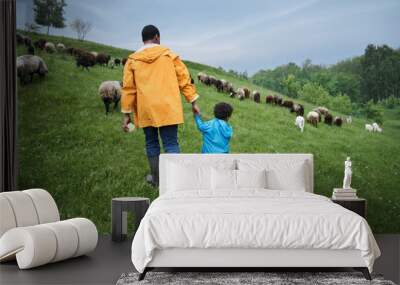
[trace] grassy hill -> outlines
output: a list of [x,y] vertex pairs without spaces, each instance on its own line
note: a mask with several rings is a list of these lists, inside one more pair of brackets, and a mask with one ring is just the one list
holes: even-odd
[[[72,57],[64,54],[49,54],[39,51],[38,55],[44,58],[49,68],[49,75],[44,79],[35,78],[32,84],[18,87],[18,112],[19,188],[41,187],[51,191],[59,207],[63,219],[79,216],[91,218],[96,224],[100,232],[110,232],[111,213],[110,208],[111,198],[121,196],[145,196],[154,199],[159,193],[144,182],[148,169],[144,146],[144,136],[141,130],[131,133],[123,133],[121,129],[121,116],[119,112],[106,116],[103,104],[98,95],[98,87],[103,80],[121,80],[123,67],[112,68],[96,66],[88,72],[77,68]],[[234,77],[215,68],[192,62],[187,63],[193,78],[201,71],[229,80],[237,87],[244,86],[260,90],[263,98],[262,105],[249,101],[237,101],[195,81],[201,98],[199,102],[204,117],[211,118],[214,104],[221,101],[229,102],[235,109],[230,122],[235,132],[231,142],[231,151],[235,153],[313,153],[315,162],[315,193],[330,196],[333,187],[341,186],[343,175],[343,162],[347,156],[351,156],[353,163],[353,187],[357,188],[359,196],[368,199],[368,221],[376,233],[400,233],[400,158],[400,109],[385,113],[384,133],[367,133],[364,129],[365,119],[356,117],[351,125],[344,124],[341,128],[321,124],[316,128],[306,125],[305,133],[300,133],[294,126],[294,115],[289,113],[286,109],[264,104],[265,96],[273,92]],[[179,127],[179,139],[182,153],[199,153],[201,148],[201,137],[195,126],[189,104],[184,104],[185,124]],[[33,39],[44,37],[53,42],[61,42],[69,46],[85,48],[92,51],[106,52],[115,57],[128,56],[129,51],[86,41],[79,41],[62,37],[31,35]],[[300,101],[305,107],[307,112],[315,106]],[[25,47],[18,46],[18,55],[25,54]]]

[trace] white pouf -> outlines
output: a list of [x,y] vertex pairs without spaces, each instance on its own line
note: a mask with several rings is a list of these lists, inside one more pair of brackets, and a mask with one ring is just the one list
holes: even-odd
[[59,214],[57,206],[54,200],[48,192],[42,189],[29,189],[31,190],[8,192],[0,193],[0,262],[12,259],[16,259],[20,269],[26,269],[83,255],[92,251],[96,248],[98,240],[98,233],[96,227],[93,222],[85,218],[75,218],[63,221],[59,221]]

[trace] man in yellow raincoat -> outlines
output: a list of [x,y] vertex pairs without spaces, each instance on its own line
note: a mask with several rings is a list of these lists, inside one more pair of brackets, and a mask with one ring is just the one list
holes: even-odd
[[143,28],[142,33],[143,47],[129,56],[124,68],[123,85],[121,103],[121,110],[124,114],[123,123],[123,130],[128,132],[131,121],[131,113],[133,112],[135,126],[144,130],[146,145],[146,150],[151,172],[147,177],[147,181],[153,185],[158,187],[158,169],[160,149],[159,136],[160,135],[165,153],[180,153],[177,135],[178,125],[183,123],[183,112],[180,94],[182,93],[188,103],[192,104],[193,113],[200,113],[199,108],[196,103],[198,97],[188,69],[178,56],[166,47],[160,45],[160,32],[154,25],[148,25]]

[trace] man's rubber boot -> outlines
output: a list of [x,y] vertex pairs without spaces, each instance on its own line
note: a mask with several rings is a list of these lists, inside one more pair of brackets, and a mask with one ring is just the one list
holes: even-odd
[[159,186],[159,156],[155,156],[151,157],[148,157],[149,167],[150,165],[150,170],[151,174],[147,175],[146,180],[146,181],[152,185],[152,186],[157,187]]

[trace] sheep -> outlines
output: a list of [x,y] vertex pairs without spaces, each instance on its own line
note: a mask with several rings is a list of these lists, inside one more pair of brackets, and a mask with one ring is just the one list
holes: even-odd
[[56,47],[55,47],[54,43],[50,42],[46,42],[44,47],[46,51],[46,52],[50,53],[54,53],[56,51]]
[[289,109],[291,109],[293,106],[293,101],[289,100],[286,100],[280,105]]
[[318,115],[318,120],[320,123],[322,119],[322,115],[319,109],[317,108],[312,111],[316,112]]
[[222,79],[221,82],[222,80],[222,86],[223,92],[228,93],[232,92],[234,89],[232,83],[231,83],[226,80]]
[[217,78],[213,76],[208,76],[208,84],[205,84],[210,86],[212,85],[216,87]]
[[382,131],[382,130],[376,122],[375,121],[372,125],[373,129],[374,132],[378,132],[381,133]]
[[33,76],[36,72],[41,77],[45,76],[48,72],[48,68],[43,59],[37,56],[33,55],[22,55],[17,58],[17,73],[18,77],[20,80],[21,84],[26,84],[24,83],[32,82],[33,78]]
[[17,44],[22,44],[28,47],[32,45],[32,41],[30,37],[23,35],[18,33],[16,36]]
[[279,96],[274,96],[274,101],[275,105],[281,105],[283,101],[283,99]]
[[66,50],[66,46],[62,43],[57,43],[56,47],[59,52],[62,52]]
[[346,123],[351,124],[352,122],[352,116],[348,116],[346,119]]
[[316,127],[317,127],[319,120],[320,115],[315,111],[310,111],[307,115],[307,122],[311,124]]
[[100,84],[98,91],[101,98],[103,102],[105,107],[106,114],[107,116],[109,112],[109,108],[110,104],[114,102],[114,109],[115,111],[118,106],[118,102],[120,101],[121,95],[121,89],[122,85],[121,82],[117,81],[105,81]]
[[93,56],[94,60],[96,57],[92,55],[92,54],[88,52],[83,49],[77,48],[73,48],[72,53],[72,55],[76,57],[76,58],[80,56],[85,54],[89,54]]
[[218,92],[222,92],[223,90],[223,81],[219,79],[216,79],[214,86],[215,86]]
[[324,118],[324,123],[330,125],[332,125],[333,121],[333,116],[329,113],[327,113]]
[[199,72],[197,75],[197,77],[198,81],[204,84],[205,84],[206,81],[208,76],[206,76],[208,75],[202,72]]
[[290,110],[291,113],[295,112],[297,116],[304,116],[304,107],[303,105],[294,103]]
[[47,41],[46,40],[41,38],[34,42],[34,46],[37,48],[41,49],[41,50],[45,49],[45,45]]
[[333,124],[339,127],[341,127],[342,123],[343,123],[343,119],[340,117],[336,116],[333,121]]
[[[245,92],[243,88],[238,88],[236,92],[232,92],[230,93],[235,95],[233,97],[237,97],[240,100],[244,100],[245,98]],[[230,96],[232,97],[232,95]]]
[[92,54],[96,59],[98,55],[98,52],[92,51],[89,53]]
[[260,92],[255,90],[255,91],[252,92],[252,99],[255,101],[253,102],[260,103],[261,101],[261,97]]
[[89,67],[91,67],[95,65],[96,63],[96,59],[93,55],[93,54],[86,52],[82,52],[82,53],[76,56],[76,63],[77,67],[82,67],[82,69],[85,69],[85,67],[87,71],[89,71]]
[[124,67],[126,63],[128,59],[128,58],[124,57],[126,58],[123,58],[121,62]]
[[97,57],[96,58],[96,62],[100,65],[107,65],[110,59],[110,55],[109,55],[102,53],[98,53]]
[[369,132],[373,132],[374,130],[373,126],[370,124],[365,124],[365,129]]
[[249,89],[245,87],[244,89],[243,87],[245,97],[246,99],[250,98],[250,95],[251,93]]
[[115,66],[120,66],[121,62],[121,59],[117,58],[115,58],[114,61]]
[[295,126],[298,127],[301,131],[302,133],[304,130],[304,117],[302,116],[297,116],[295,120]]
[[274,97],[272,95],[268,95],[267,97],[266,95],[266,102],[267,104],[271,104],[274,103]]
[[325,107],[320,107],[322,106],[315,108],[314,111],[316,111],[322,115],[324,115],[324,116],[329,113],[329,110]]

